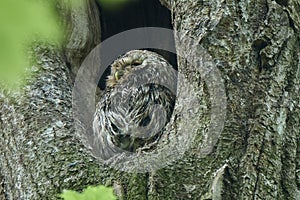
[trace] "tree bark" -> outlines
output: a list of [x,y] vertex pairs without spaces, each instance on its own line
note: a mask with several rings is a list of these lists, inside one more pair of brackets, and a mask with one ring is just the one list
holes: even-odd
[[[191,160],[184,160],[181,165],[176,165],[178,172],[184,172],[181,184],[186,182],[197,186],[191,195],[197,199],[299,199],[299,79],[299,24],[299,1],[221,1],[217,0],[208,2],[200,1],[163,1],[173,11],[177,47],[195,56],[196,47],[185,42],[183,38],[191,37],[207,50],[217,64],[225,83],[227,99],[227,113],[225,126],[214,152],[203,160],[197,160],[193,156]],[[184,60],[179,60],[179,70],[191,78],[198,76]],[[165,187],[165,194],[177,195],[187,197],[187,192],[178,190],[178,185],[173,188]],[[213,179],[217,177],[217,170],[227,162],[220,185],[215,185]],[[187,173],[186,166],[195,165],[196,162],[197,170],[192,173]],[[169,179],[167,185],[172,185],[180,177],[172,176],[178,178],[173,181]],[[162,171],[169,174],[174,173],[173,169]],[[215,187],[221,186],[221,191]]]
[[[100,40],[99,14],[94,1],[83,1],[83,7],[69,8],[62,0],[59,4],[64,23],[68,26],[68,32],[64,54],[59,48],[43,44],[35,46],[32,54],[36,56],[37,63],[30,68],[34,72],[35,79],[27,81],[26,85],[19,93],[13,92],[1,91],[0,100],[0,181],[3,177],[4,199],[58,199],[58,195],[65,189],[81,190],[89,185],[102,184],[105,177],[105,169],[100,167],[98,163],[86,150],[80,141],[75,135],[72,111],[72,97],[73,75],[77,70],[84,57]],[[71,69],[68,65],[72,65]]]
[[204,141],[202,133],[206,131],[211,117],[219,117],[208,112],[196,112],[198,124],[196,128],[197,136],[191,147],[182,158],[160,170],[145,174],[120,172],[110,169],[103,165],[91,154],[75,131],[72,113],[72,90],[74,78],[82,61],[89,51],[100,42],[100,29],[99,14],[94,1],[84,0],[84,7],[69,8],[62,2],[60,6],[62,19],[68,26],[67,42],[62,52],[51,46],[37,46],[33,52],[37,57],[37,67],[31,67],[37,77],[33,80],[29,80],[21,92],[0,91],[0,199],[58,199],[57,195],[64,189],[81,191],[89,185],[105,184],[114,186],[120,199],[300,199],[300,99],[299,95],[300,83],[300,5],[297,0],[281,1],[264,0],[236,1],[215,0],[211,1],[176,0],[160,0],[171,10],[177,51],[189,56],[183,58],[178,56],[178,71],[190,80],[190,84],[195,88],[195,93],[179,95],[173,115],[177,116],[172,123],[177,127],[183,126],[180,116],[180,108],[185,105],[185,100],[197,96],[206,107],[210,108],[209,100],[219,97],[209,93],[209,87],[220,81],[203,77],[196,66],[189,63],[200,63],[202,48],[210,55],[225,86],[227,107],[224,127],[217,143],[209,154],[200,154],[198,145]]

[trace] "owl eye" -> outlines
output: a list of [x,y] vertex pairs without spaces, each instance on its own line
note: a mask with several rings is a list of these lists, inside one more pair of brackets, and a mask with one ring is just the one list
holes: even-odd
[[137,60],[132,63],[130,64],[133,66],[137,66],[142,64],[142,61],[139,61]]

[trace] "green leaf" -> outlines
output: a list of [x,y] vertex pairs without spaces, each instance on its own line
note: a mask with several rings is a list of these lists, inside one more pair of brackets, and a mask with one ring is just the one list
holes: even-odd
[[114,9],[116,10],[120,8],[127,3],[130,3],[138,0],[99,0],[97,1],[101,4],[100,5],[109,9]]
[[113,189],[100,185],[101,186],[93,187],[89,186],[83,193],[78,193],[74,191],[69,190],[65,190],[60,196],[61,197],[65,200],[116,200],[116,198],[113,193]]
[[27,56],[28,47],[34,40],[41,39],[46,39],[52,42],[61,42],[63,34],[63,29],[59,24],[58,17],[55,12],[53,1],[29,0],[24,1],[10,0],[1,0],[0,3],[0,80],[10,86],[17,86],[22,78],[25,76],[26,68],[29,64],[28,54]]

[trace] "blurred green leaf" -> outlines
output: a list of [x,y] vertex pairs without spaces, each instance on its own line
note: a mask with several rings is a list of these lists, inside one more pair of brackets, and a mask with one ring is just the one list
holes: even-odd
[[89,186],[83,193],[78,193],[70,190],[66,190],[59,196],[65,200],[116,200],[116,198],[113,194],[113,189],[100,185],[102,186],[93,187]]
[[114,9],[116,10],[120,8],[127,3],[130,3],[138,0],[97,0],[100,4],[100,5],[109,9]]
[[29,66],[29,61],[27,53],[28,47],[34,40],[41,39],[46,39],[52,42],[59,42],[62,40],[63,30],[59,25],[58,17],[54,10],[54,5],[52,1],[30,0],[23,1],[11,0],[1,0],[0,3],[0,80],[10,86],[17,86],[23,78],[25,74],[25,68]]

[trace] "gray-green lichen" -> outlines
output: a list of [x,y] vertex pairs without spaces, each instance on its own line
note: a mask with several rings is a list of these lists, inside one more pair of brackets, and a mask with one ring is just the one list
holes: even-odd
[[[299,97],[300,79],[300,61],[299,14],[300,6],[297,0],[282,1],[260,0],[230,1],[218,0],[208,1],[176,0],[162,1],[172,12],[178,50],[189,52],[191,57],[197,61],[197,45],[201,45],[209,53],[216,64],[226,87],[227,111],[225,127],[213,152],[205,157],[199,157],[198,144],[202,140],[201,132],[191,148],[182,158],[160,170],[146,174],[133,174],[113,171],[100,164],[97,160],[93,158],[74,132],[71,103],[72,77],[64,58],[56,49],[37,47],[34,52],[38,57],[36,79],[30,81],[20,94],[8,95],[0,92],[0,198],[3,187],[7,199],[58,199],[55,195],[65,189],[83,190],[87,185],[105,184],[114,185],[121,199],[299,199],[300,181],[300,101]],[[67,54],[68,60],[75,69],[90,48],[85,45],[75,46],[88,39],[95,40],[84,44],[95,44],[98,37],[85,35],[92,32],[84,29],[96,26],[95,21],[90,24],[73,23],[86,28],[69,28],[78,31],[73,36],[78,38],[69,42],[71,49]],[[178,58],[179,72],[189,79],[198,92],[204,95],[200,101],[209,109],[207,85],[195,68],[184,59]],[[209,122],[209,113],[203,112],[203,118],[199,119],[199,130],[203,130]],[[88,6],[81,10],[76,20],[89,20],[85,12],[92,13]],[[192,45],[184,42],[185,37],[191,38],[196,42]],[[180,119],[171,126],[178,127]],[[184,106],[184,101],[177,106]]]

